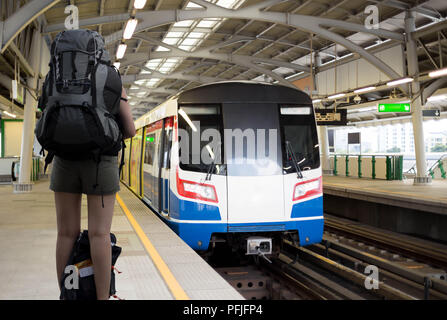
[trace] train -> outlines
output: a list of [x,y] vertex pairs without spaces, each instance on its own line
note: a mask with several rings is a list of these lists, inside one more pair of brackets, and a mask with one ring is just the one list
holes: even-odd
[[161,218],[181,239],[197,252],[208,252],[221,242],[247,254],[267,257],[278,252],[284,238],[303,246],[321,242],[324,223],[323,211],[322,182],[318,137],[314,111],[310,97],[300,90],[282,85],[250,81],[227,81],[202,85],[177,94],[140,117],[135,122],[137,133],[133,138],[125,140],[124,157],[124,166],[120,177],[121,181]]

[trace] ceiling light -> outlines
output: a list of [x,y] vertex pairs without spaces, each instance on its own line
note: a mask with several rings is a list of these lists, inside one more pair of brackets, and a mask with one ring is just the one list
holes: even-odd
[[116,68],[117,69],[121,68],[120,67],[120,62],[116,62],[113,64]]
[[445,69],[440,69],[429,73],[429,77],[433,78],[438,77],[444,76],[447,75],[447,68],[443,68]]
[[377,88],[373,86],[371,87],[367,87],[355,90],[354,93],[361,93],[374,90]]
[[433,102],[440,101],[446,99],[447,99],[447,95],[438,95],[434,96],[431,96],[427,98],[428,103],[429,102]]
[[131,39],[137,25],[138,21],[137,19],[129,19],[126,24],[123,35],[124,40],[125,39]]
[[145,6],[146,2],[146,0],[135,0],[134,3],[134,8],[137,9],[141,9]]
[[3,111],[2,113],[9,116],[13,118],[16,118],[16,115],[8,112],[7,111]]
[[116,54],[116,58],[119,59],[123,58],[124,55],[127,48],[127,45],[125,44],[120,44],[118,47]]
[[347,94],[344,93],[340,93],[340,94],[333,95],[328,97],[328,99],[335,99],[343,97]]
[[388,82],[387,85],[388,86],[394,86],[407,83],[412,82],[415,80],[412,78],[402,78],[404,79],[400,79]]
[[311,101],[314,103],[318,103],[322,101],[322,99],[316,99]]

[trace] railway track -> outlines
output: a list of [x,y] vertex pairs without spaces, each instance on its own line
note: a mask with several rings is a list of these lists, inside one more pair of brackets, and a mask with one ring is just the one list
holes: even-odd
[[217,270],[248,299],[299,299],[322,300],[357,300],[370,299],[411,300],[427,299],[434,300],[447,300],[447,250],[447,246],[366,226],[342,219],[327,217],[327,224],[322,243],[301,248],[289,241],[284,241],[282,252],[269,263],[261,258],[258,264],[248,265],[242,269]]

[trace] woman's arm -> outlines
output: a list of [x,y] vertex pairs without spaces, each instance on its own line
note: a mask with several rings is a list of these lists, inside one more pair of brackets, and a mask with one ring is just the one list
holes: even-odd
[[[135,136],[136,132],[134,122],[133,120],[131,111],[130,106],[127,101],[121,100],[120,101],[120,108],[119,112],[123,127],[123,133],[124,139],[130,138],[134,136]],[[127,99],[127,95],[125,90],[123,86],[122,90],[122,94],[121,96],[126,99]]]

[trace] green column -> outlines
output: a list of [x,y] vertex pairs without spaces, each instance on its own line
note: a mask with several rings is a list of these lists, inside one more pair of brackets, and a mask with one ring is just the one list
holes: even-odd
[[362,169],[361,171],[362,160],[360,154],[358,157],[358,177],[361,178],[362,178]]
[[376,160],[375,156],[372,156],[372,179],[375,179],[376,177]]
[[338,156],[334,155],[334,168],[333,172],[334,176],[337,176],[337,157]]
[[346,155],[345,161],[346,165],[346,170],[345,170],[347,178],[349,175],[349,155]]
[[446,172],[443,166],[443,162],[444,161],[440,160],[438,162],[438,168],[440,169],[441,173],[441,177],[444,179],[446,179]]
[[390,156],[386,156],[386,180],[391,180],[391,161]]

